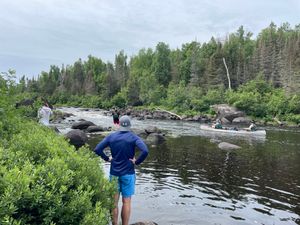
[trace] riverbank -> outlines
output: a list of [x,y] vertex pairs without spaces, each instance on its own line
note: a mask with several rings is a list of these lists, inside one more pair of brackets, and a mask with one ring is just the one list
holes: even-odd
[[[217,114],[201,114],[196,112],[188,114],[176,113],[175,112],[166,110],[162,108],[136,107],[116,108],[106,109],[92,108],[88,108],[74,107],[79,108],[84,111],[94,110],[95,111],[103,111],[103,114],[110,117],[115,110],[119,111],[120,115],[129,115],[133,118],[140,120],[152,119],[163,120],[179,120],[193,122],[206,123],[210,123],[216,120]],[[245,116],[249,121],[253,119],[258,126],[265,126],[281,128],[300,128],[300,124],[295,123],[287,121],[280,121],[276,118],[270,119],[257,118]],[[60,118],[64,119],[72,114],[57,112],[55,114],[55,120]],[[228,125],[248,125],[248,122],[235,122],[233,123],[229,122]]]

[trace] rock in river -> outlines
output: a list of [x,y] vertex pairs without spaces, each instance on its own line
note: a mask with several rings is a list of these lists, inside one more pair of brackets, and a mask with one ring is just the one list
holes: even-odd
[[225,142],[222,142],[218,144],[218,147],[223,150],[229,150],[240,149],[241,147],[236,145]]
[[65,136],[65,137],[69,139],[69,143],[73,145],[77,148],[79,148],[84,145],[87,141],[88,140],[87,136],[83,131],[76,129],[74,130],[72,130],[68,132]]

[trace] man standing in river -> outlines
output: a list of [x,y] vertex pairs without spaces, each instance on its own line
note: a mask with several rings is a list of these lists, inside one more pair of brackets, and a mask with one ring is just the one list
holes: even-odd
[[[122,225],[128,225],[131,211],[131,197],[134,193],[135,185],[135,166],[140,164],[144,161],[148,154],[148,149],[142,139],[132,132],[130,131],[131,123],[129,116],[122,116],[120,119],[120,127],[118,131],[113,133],[106,137],[98,144],[94,150],[96,154],[101,156],[104,160],[111,163],[110,170],[110,180],[116,180],[118,185],[118,191],[115,195],[115,207],[112,213],[112,225],[118,225],[118,203],[121,192],[122,196],[122,209],[121,211]],[[111,157],[109,157],[104,153],[104,149],[109,146],[111,153]],[[142,152],[137,159],[135,159],[135,146]]]

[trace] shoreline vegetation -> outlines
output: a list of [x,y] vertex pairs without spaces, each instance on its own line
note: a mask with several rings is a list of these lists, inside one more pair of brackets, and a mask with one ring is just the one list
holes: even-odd
[[79,59],[73,65],[51,66],[48,72],[42,71],[37,78],[22,77],[17,85],[20,101],[22,96],[33,97],[45,97],[54,105],[68,105],[103,109],[131,107],[152,108],[160,108],[181,115],[214,115],[210,106],[217,104],[228,104],[243,111],[252,118],[269,123],[283,123],[296,125],[300,123],[300,25],[296,25],[293,29],[287,22],[278,27],[272,22],[268,27],[262,30],[256,38],[252,38],[252,33],[245,30],[242,26],[235,32],[228,35],[222,40],[213,37],[208,42],[200,43],[195,41],[183,44],[181,48],[171,49],[167,43],[159,42],[155,48],[142,49],[130,58],[122,51],[116,54],[114,62],[105,62],[100,58],[89,55],[86,61]]

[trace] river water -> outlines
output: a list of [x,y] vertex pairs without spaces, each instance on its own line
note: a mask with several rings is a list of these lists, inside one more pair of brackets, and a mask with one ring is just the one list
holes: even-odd
[[[158,146],[149,146],[149,156],[143,164],[136,169],[137,178],[136,193],[132,201],[132,211],[131,222],[150,220],[162,225],[245,225],[260,224],[271,225],[300,224],[300,130],[267,128],[267,137],[253,137],[230,135],[218,135],[199,130],[200,124],[195,122],[147,120],[140,121],[133,119],[132,126],[141,129],[151,126],[155,126],[167,132],[167,141]],[[71,120],[85,119],[106,127],[113,125],[111,116],[105,116],[104,111],[86,110],[75,108],[61,108],[62,111],[73,113],[75,116],[67,119],[65,123],[57,124],[58,128],[64,133],[70,129]],[[241,149],[230,151],[221,150],[210,139],[216,139],[239,145]],[[89,143],[92,149],[104,137],[99,134],[90,137]],[[104,169],[108,174],[109,164],[104,162]]]

